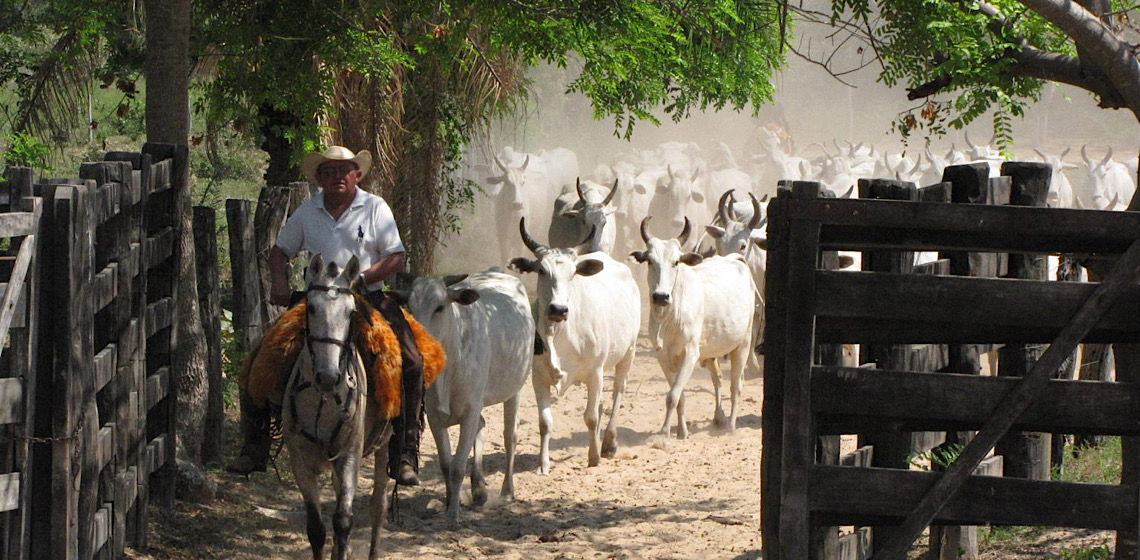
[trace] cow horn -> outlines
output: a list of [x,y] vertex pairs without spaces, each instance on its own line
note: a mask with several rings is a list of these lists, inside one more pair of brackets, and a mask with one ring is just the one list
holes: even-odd
[[766,193],[760,198],[760,202],[763,203],[767,201],[769,197],[770,196]]
[[647,225],[652,216],[646,216],[642,221],[640,225],[640,233],[642,238],[644,242],[648,245],[650,238],[647,229]]
[[455,275],[448,275],[443,278],[443,283],[447,286],[451,286],[460,282],[468,278],[468,274],[457,274]]
[[584,203],[586,202],[585,197],[582,191],[581,186],[580,178],[576,178],[576,183],[575,187],[580,200]]
[[520,171],[525,171],[529,163],[530,155],[528,154],[524,160],[523,164],[520,168]]
[[844,198],[845,199],[850,198],[853,193],[855,186],[853,183],[849,188],[840,198]]
[[1086,149],[1087,149],[1087,145],[1082,145],[1081,152],[1082,157],[1086,165],[1091,168],[1093,167],[1093,163],[1089,157],[1088,157]]
[[602,206],[609,205],[612,200],[617,192],[618,188],[618,181],[619,180],[615,179],[610,191],[602,202]]
[[505,174],[507,172],[507,168],[497,155],[493,157],[495,162]]
[[971,141],[968,135],[968,130],[964,130],[964,135],[965,141],[967,144],[971,149],[976,151],[978,147],[972,142]]
[[1059,156],[1059,159],[1062,160],[1064,159],[1071,149],[1071,147],[1067,147],[1063,150]]
[[1113,151],[1110,145],[1106,154],[1104,158],[1098,166],[1103,167],[1110,161],[1112,157]]
[[686,215],[684,219],[684,226],[678,240],[681,246],[685,245],[688,239],[691,232],[691,225],[689,220]]
[[717,205],[717,214],[722,224],[727,224],[729,220],[728,219],[725,212],[725,205],[728,199],[732,194],[732,189],[730,189],[722,194]]
[[753,211],[753,215],[748,227],[750,229],[756,229],[759,227],[759,223],[761,219],[761,204],[753,193],[749,192],[749,196],[752,202]]
[[1043,152],[1036,148],[1032,150],[1041,158],[1043,162],[1048,162],[1048,159]]
[[542,246],[529,235],[525,227],[525,217],[520,218],[520,233],[525,246],[530,250],[537,255]]

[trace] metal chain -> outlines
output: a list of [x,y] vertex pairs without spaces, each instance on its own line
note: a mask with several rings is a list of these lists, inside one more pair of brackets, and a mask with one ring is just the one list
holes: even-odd
[[[9,424],[7,437],[12,440],[35,444],[49,444],[60,443],[70,441],[78,441],[85,424],[86,408],[84,406],[81,414],[72,434],[68,436],[44,437],[28,436],[16,433],[18,429],[23,427],[23,424]],[[76,444],[73,453],[73,466],[77,465],[81,456],[81,452],[82,446]]]

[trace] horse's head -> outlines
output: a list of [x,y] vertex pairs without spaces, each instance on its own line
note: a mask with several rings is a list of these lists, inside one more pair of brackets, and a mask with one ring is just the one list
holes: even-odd
[[360,264],[354,255],[342,270],[334,261],[326,265],[319,254],[314,256],[306,270],[307,331],[306,342],[312,361],[313,384],[324,392],[331,391],[340,385],[350,366],[354,350],[351,330],[352,316],[356,309],[356,299],[353,292],[359,287]]

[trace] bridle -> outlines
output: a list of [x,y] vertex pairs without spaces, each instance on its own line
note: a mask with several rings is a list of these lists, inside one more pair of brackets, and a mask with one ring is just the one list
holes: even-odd
[[[336,441],[345,421],[349,419],[350,405],[354,402],[358,388],[347,373],[352,366],[349,362],[354,354],[355,349],[351,326],[343,340],[327,337],[310,336],[308,325],[308,314],[312,314],[312,305],[306,305],[306,325],[300,329],[310,356],[310,364],[317,363],[313,343],[323,343],[338,346],[342,349],[338,367],[342,374],[338,380],[337,386],[344,382],[348,385],[347,397],[342,400],[341,395],[334,391],[332,397],[337,407],[338,417],[336,424],[328,441],[322,441],[319,437],[304,430],[298,421],[296,394],[313,387],[313,381],[308,379],[298,382],[290,396],[290,405],[293,418],[293,431],[303,436],[315,444],[326,446]],[[343,295],[354,296],[354,291],[350,288],[344,288],[332,285],[309,284],[305,290],[306,297],[312,291],[324,291],[334,298],[338,298]],[[325,404],[329,402],[327,396],[322,394],[313,422],[314,426],[319,425],[321,416],[325,411]],[[329,454],[330,461],[340,454]],[[354,305],[353,315],[359,312]]]

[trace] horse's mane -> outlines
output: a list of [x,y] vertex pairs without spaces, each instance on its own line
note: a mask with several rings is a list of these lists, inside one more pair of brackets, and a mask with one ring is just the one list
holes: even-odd
[[[399,416],[401,408],[401,376],[402,360],[397,338],[384,317],[362,297],[356,296],[358,313],[353,316],[353,331],[368,372],[371,392],[376,403],[380,404],[385,418]],[[239,383],[247,392],[254,404],[264,407],[268,397],[284,375],[291,371],[303,347],[304,342],[301,333],[306,321],[306,301],[302,301],[283,313],[246,358],[239,376]],[[424,361],[424,381],[426,386],[434,382],[445,362],[445,355],[441,345],[405,310],[404,315],[410,325]]]

